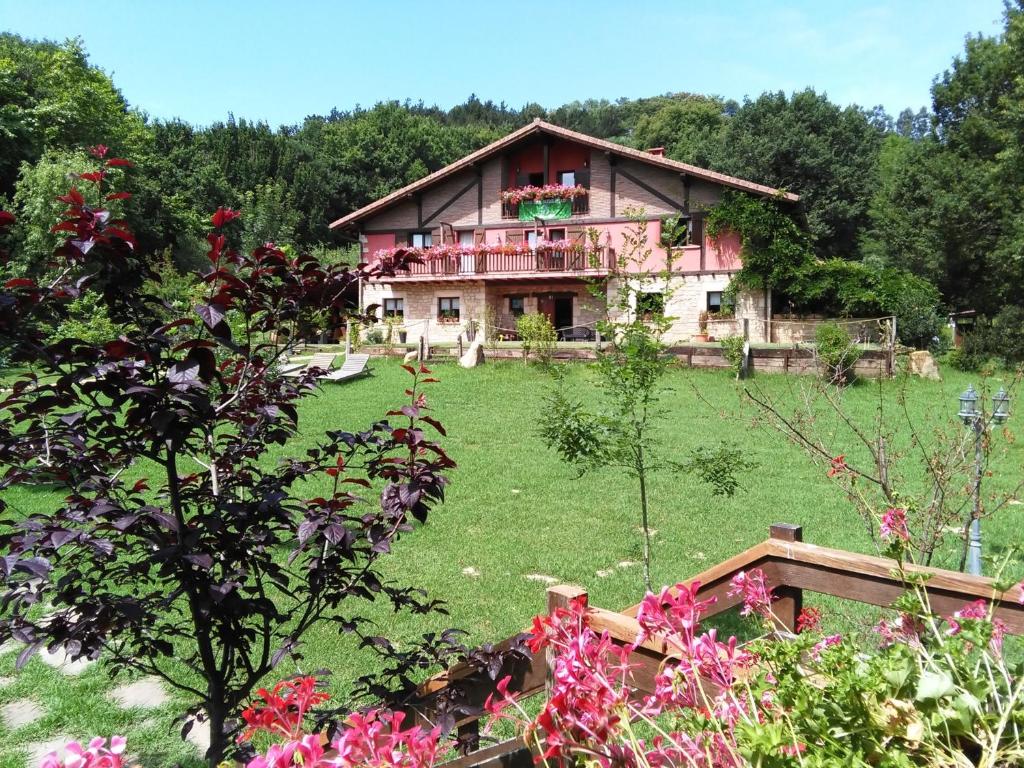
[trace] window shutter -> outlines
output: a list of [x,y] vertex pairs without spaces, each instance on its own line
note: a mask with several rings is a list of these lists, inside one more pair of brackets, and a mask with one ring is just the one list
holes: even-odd
[[524,242],[524,235],[522,230],[516,230],[514,231],[510,230],[506,232],[506,242],[513,244],[520,244]]
[[583,245],[585,244],[585,230],[581,227],[568,227],[566,235],[566,239],[574,244]]
[[431,230],[432,239],[432,243],[436,245],[439,244],[444,244],[444,231],[439,227]]
[[590,187],[590,171],[589,167],[584,169],[575,170],[575,178],[577,184],[589,189]]
[[483,229],[475,229],[474,232],[474,243],[477,245],[484,244],[486,237],[486,231]]
[[689,224],[688,240],[690,245],[702,245],[704,236],[704,218],[703,214],[696,213],[691,216]]
[[516,187],[519,188],[527,186],[529,183],[529,173],[518,172],[516,176]]

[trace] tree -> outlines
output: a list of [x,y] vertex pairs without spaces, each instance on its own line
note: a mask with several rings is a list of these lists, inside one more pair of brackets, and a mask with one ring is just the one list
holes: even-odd
[[[412,369],[408,403],[360,432],[329,431],[299,457],[269,462],[268,450],[287,443],[298,431],[298,402],[316,390],[312,372],[290,379],[279,374],[279,362],[292,351],[295,320],[312,305],[343,311],[343,295],[354,280],[374,274],[388,275],[409,261],[403,253],[370,272],[322,265],[309,255],[290,257],[276,247],[259,247],[247,256],[232,249],[237,212],[221,208],[213,215],[203,302],[172,317],[146,285],[156,277],[125,222],[87,203],[77,184],[61,200],[68,208],[56,230],[69,235],[55,255],[61,269],[44,283],[27,277],[8,280],[0,293],[0,353],[33,370],[16,380],[0,407],[0,490],[20,483],[47,482],[67,492],[56,510],[22,516],[0,499],[3,593],[0,603],[0,639],[24,642],[19,665],[41,648],[64,648],[72,658],[105,658],[113,671],[129,669],[157,676],[195,698],[190,713],[210,720],[209,765],[217,765],[233,744],[230,716],[283,657],[301,657],[301,638],[313,627],[328,621],[341,632],[362,635],[359,602],[381,596],[399,610],[428,611],[438,606],[416,589],[384,579],[377,561],[444,496],[445,472],[455,465],[428,432],[444,430],[431,416],[421,387],[431,381],[425,368]],[[49,342],[45,332],[67,315],[68,304],[87,295],[103,307],[120,334],[102,341],[68,337]],[[106,191],[109,173],[129,163],[115,158],[78,178],[99,199],[117,199],[126,193]],[[233,312],[244,318],[233,331],[225,319]],[[41,603],[54,606],[45,617],[32,610]],[[0,212],[0,225],[7,227],[14,217]]]
[[35,163],[47,149],[69,151],[82,146],[104,142],[120,152],[138,155],[146,146],[148,138],[142,118],[130,110],[108,75],[90,65],[82,41],[74,38],[61,44],[27,41],[10,33],[0,33],[0,180],[0,195],[11,192],[21,162]]
[[[658,403],[665,390],[663,378],[671,362],[662,339],[672,322],[664,315],[669,296],[648,312],[637,312],[638,299],[656,286],[667,290],[668,282],[638,269],[651,255],[643,212],[636,212],[634,225],[625,233],[617,270],[623,277],[613,301],[608,303],[608,318],[597,325],[603,337],[614,341],[610,347],[598,353],[595,371],[600,400],[585,403],[568,391],[564,375],[554,369],[555,383],[539,426],[543,440],[566,462],[577,467],[581,474],[601,468],[618,469],[637,482],[642,538],[643,579],[646,590],[652,590],[649,480],[653,473],[668,467],[692,473],[711,485],[715,493],[732,495],[736,489],[735,473],[751,466],[738,449],[728,446],[695,452],[685,463],[667,458],[667,449],[656,429],[664,412]],[[670,221],[663,228],[664,243],[675,242],[679,225]],[[596,292],[604,291],[604,285],[594,287]]]
[[642,149],[660,146],[665,148],[666,155],[674,159],[704,167],[710,167],[719,159],[728,119],[724,112],[724,107],[720,99],[696,96],[685,100],[668,103],[652,114],[643,116],[637,122],[634,134],[636,144]]
[[716,169],[800,194],[815,253],[820,256],[854,258],[853,245],[867,221],[867,211],[874,185],[876,159],[883,136],[864,111],[856,106],[841,108],[822,95],[808,89],[787,97],[781,92],[763,94],[755,100],[747,100],[727,123],[721,157],[716,164]]

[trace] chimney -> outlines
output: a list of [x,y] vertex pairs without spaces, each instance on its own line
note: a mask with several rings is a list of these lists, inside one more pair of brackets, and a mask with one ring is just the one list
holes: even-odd
[[644,150],[648,153],[657,156],[664,156],[664,147],[655,147]]

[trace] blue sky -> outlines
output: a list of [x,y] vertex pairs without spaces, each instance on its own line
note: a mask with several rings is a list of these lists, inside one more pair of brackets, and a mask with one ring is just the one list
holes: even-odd
[[904,107],[928,106],[931,81],[961,50],[967,33],[996,34],[1001,26],[1002,0],[931,0],[764,2],[644,2],[561,0],[503,2],[439,0],[363,0],[359,2],[232,0],[103,0],[88,2],[45,0],[0,0],[0,28],[29,37],[83,37],[92,62],[111,74],[128,100],[154,116],[207,124],[228,115],[266,120],[273,125],[298,123],[307,115],[405,97],[449,107],[472,94],[517,106],[533,100],[549,108],[574,99],[633,97],[676,91],[711,93],[738,99],[767,90],[793,91],[810,85],[841,103],[881,104],[894,114]]

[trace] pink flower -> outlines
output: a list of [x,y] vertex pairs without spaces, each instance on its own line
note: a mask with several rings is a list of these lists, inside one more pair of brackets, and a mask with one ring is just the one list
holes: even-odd
[[64,750],[66,756],[62,762],[54,751],[45,756],[39,768],[122,768],[122,757],[126,744],[126,739],[121,736],[115,736],[110,739],[110,747],[106,747],[106,739],[99,737],[92,738],[87,749],[75,740],[65,745]]
[[901,508],[890,508],[883,514],[880,529],[880,533],[883,539],[890,540],[899,540],[903,542],[909,541],[910,537],[906,520],[906,510]]
[[816,660],[820,659],[822,653],[827,649],[841,644],[842,640],[841,634],[836,634],[827,636],[813,646],[810,652],[812,657]]
[[964,620],[984,620],[988,618],[988,607],[986,601],[981,598],[965,605],[965,606],[953,613],[953,616],[947,619],[949,626],[947,634],[952,636],[958,634],[961,630],[961,626],[957,619]]
[[921,620],[907,613],[901,613],[899,617],[892,621],[882,620],[873,628],[882,638],[882,647],[888,647],[900,642],[919,646],[921,634],[925,628]]
[[742,596],[743,604],[741,615],[746,616],[756,614],[767,618],[771,616],[771,603],[773,599],[771,588],[767,586],[764,573],[761,569],[753,569],[749,571],[742,571],[733,576],[728,596]]

